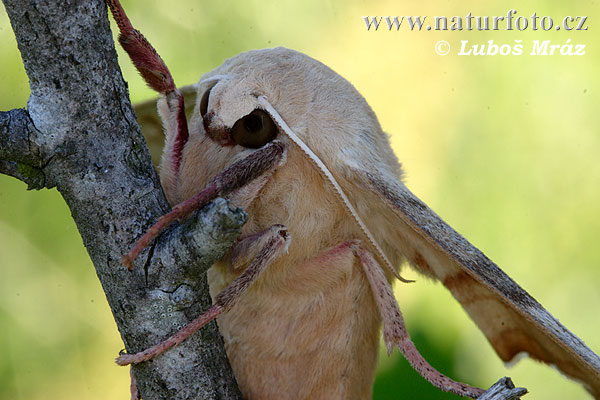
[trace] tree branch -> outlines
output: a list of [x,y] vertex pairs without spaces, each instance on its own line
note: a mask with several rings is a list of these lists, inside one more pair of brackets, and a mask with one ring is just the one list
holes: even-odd
[[[218,201],[193,216],[189,223],[170,229],[142,254],[133,272],[128,271],[118,262],[141,234],[169,208],[152,165],[128,98],[126,86],[121,75],[103,0],[33,1],[3,0],[10,19],[30,82],[31,92],[27,110],[14,110],[0,114],[0,171],[21,179],[33,188],[56,187],[67,202],[103,287],[128,352],[140,351],[167,337],[210,305],[205,272],[233,243],[246,217],[241,210],[230,210],[225,201]],[[238,399],[240,395],[226,357],[216,324],[212,323],[180,346],[151,361],[133,367],[141,393],[145,399],[211,398]]]
[[522,396],[528,393],[527,389],[520,387],[516,389],[512,381],[509,377],[503,377],[478,398],[478,400],[518,400]]
[[12,176],[28,184],[28,189],[41,189],[45,187],[45,178],[41,169],[42,163],[42,159],[39,153],[39,149],[31,139],[35,134],[35,128],[27,111],[23,109],[16,109],[6,112],[0,112],[0,173]]

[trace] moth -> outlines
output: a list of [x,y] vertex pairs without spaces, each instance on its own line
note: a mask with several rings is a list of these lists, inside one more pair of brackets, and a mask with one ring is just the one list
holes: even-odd
[[[508,361],[521,351],[538,360],[557,366],[563,373],[581,382],[593,396],[600,399],[600,359],[487,257],[443,221],[403,184],[401,168],[373,111],[357,90],[347,81],[321,63],[299,52],[282,48],[250,51],[230,58],[191,87],[178,90],[166,66],[146,39],[132,26],[117,0],[106,0],[120,30],[120,41],[146,82],[161,95],[157,105],[166,136],[161,161],[161,181],[173,211],[159,220],[123,260],[129,267],[137,255],[162,229],[218,196],[227,196],[233,205],[243,207],[249,216],[238,242],[208,273],[213,306],[180,332],[142,353],[121,355],[116,361],[121,365],[144,362],[176,345],[210,320],[217,318],[231,364],[243,394],[250,399],[284,398],[365,399],[371,396],[381,326],[388,353],[396,346],[419,373],[440,389],[476,399],[485,390],[456,382],[436,371],[418,352],[408,334],[391,286],[395,278],[405,282],[398,270],[405,261],[422,274],[441,281],[459,301],[503,360]],[[195,98],[188,123],[185,105]]]

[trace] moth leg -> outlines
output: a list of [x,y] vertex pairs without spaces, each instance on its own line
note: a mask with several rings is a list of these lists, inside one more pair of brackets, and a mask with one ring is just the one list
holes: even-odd
[[281,225],[274,225],[261,233],[259,237],[263,245],[254,258],[242,274],[220,293],[216,297],[214,304],[201,315],[192,321],[178,332],[164,341],[141,352],[133,354],[121,354],[116,360],[117,364],[124,365],[139,363],[150,359],[179,344],[220,314],[229,310],[260,275],[273,261],[276,257],[286,250],[290,240],[290,236],[286,228]]
[[135,377],[133,373],[133,369],[134,368],[130,367],[130,393],[131,395],[130,400],[140,400],[140,397]]
[[439,372],[428,363],[417,350],[406,329],[403,317],[393,293],[391,286],[386,279],[381,268],[373,255],[361,246],[355,246],[354,249],[360,260],[370,285],[383,320],[383,334],[389,355],[395,345],[415,370],[430,383],[442,390],[452,392],[461,396],[478,398],[485,390],[452,380]]
[[163,166],[165,172],[164,185],[174,185],[178,175],[183,149],[189,137],[188,125],[185,113],[184,96],[176,87],[172,76],[168,68],[155,49],[141,33],[133,27],[123,8],[118,0],[105,0],[120,31],[119,38],[120,43],[147,84],[154,90],[162,95],[158,105],[159,113],[165,126],[166,136],[166,148],[163,154]]
[[219,196],[226,196],[233,191],[246,185],[277,167],[285,158],[285,146],[279,141],[275,140],[250,154],[245,158],[236,162],[213,178],[205,188],[193,197],[175,206],[172,211],[160,218],[138,241],[132,250],[122,258],[121,262],[130,269],[133,267],[133,262],[145,247],[165,229],[171,224],[177,220],[185,217],[194,211],[201,208]]
[[133,27],[123,8],[118,0],[105,0],[120,31],[119,37],[119,41],[146,82],[150,87],[159,93],[166,94],[176,89],[172,76],[166,65],[154,48],[142,34]]
[[158,112],[163,122],[165,137],[165,146],[161,158],[161,183],[167,193],[173,193],[178,183],[183,150],[189,138],[189,133],[185,110],[184,96],[177,88],[175,90],[160,98],[157,103]]

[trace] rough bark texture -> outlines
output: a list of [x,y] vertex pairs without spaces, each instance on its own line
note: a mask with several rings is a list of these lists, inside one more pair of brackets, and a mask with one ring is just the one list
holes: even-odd
[[518,400],[522,396],[528,393],[526,388],[515,388],[515,387],[511,379],[507,377],[503,377],[493,385],[484,393],[477,400]]
[[[204,271],[231,246],[245,220],[242,210],[230,210],[225,201],[217,201],[185,223],[169,230],[138,258],[135,269],[129,272],[118,262],[143,232],[169,209],[129,102],[127,90],[118,66],[104,2],[100,0],[34,1],[3,0],[12,25],[30,82],[31,92],[27,108],[0,113],[0,171],[23,180],[32,188],[57,187],[67,203],[95,267],[128,352],[140,351],[167,337],[208,307],[210,303]],[[178,347],[153,360],[133,367],[143,399],[241,398],[227,361],[216,325],[212,323]]]

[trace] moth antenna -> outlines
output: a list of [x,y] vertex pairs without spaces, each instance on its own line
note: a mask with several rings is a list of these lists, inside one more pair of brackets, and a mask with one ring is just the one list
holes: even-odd
[[343,204],[346,209],[350,214],[358,225],[370,244],[375,248],[377,254],[383,261],[386,268],[401,282],[411,283],[415,280],[409,280],[404,278],[398,273],[381,248],[350,202],[348,198],[330,171],[320,159],[290,128],[275,109],[263,95],[258,98],[260,103],[282,129],[287,136],[299,147],[317,167],[322,173],[326,179],[333,188],[336,194]]

